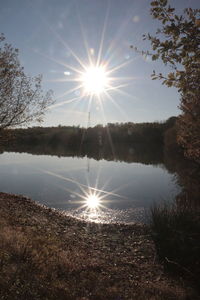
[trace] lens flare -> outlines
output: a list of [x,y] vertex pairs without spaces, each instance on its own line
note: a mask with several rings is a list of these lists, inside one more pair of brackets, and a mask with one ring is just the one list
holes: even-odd
[[95,209],[99,207],[100,203],[100,199],[97,195],[93,194],[89,195],[88,196],[86,199],[86,203],[87,207],[91,209]]
[[98,66],[90,66],[92,67],[88,67],[80,79],[81,83],[82,82],[85,93],[91,95],[98,95],[103,92],[105,91],[108,86],[109,82],[109,78],[107,75],[107,73],[104,67],[102,66],[96,67]]

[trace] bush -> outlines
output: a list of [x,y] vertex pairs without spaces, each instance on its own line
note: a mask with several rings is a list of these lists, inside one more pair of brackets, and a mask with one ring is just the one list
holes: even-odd
[[168,270],[192,280],[196,284],[198,284],[200,273],[200,243],[199,245],[200,237],[200,213],[198,209],[195,210],[183,205],[165,203],[161,205],[154,205],[151,209],[151,225],[153,237],[155,242],[159,258],[164,261],[164,265]]

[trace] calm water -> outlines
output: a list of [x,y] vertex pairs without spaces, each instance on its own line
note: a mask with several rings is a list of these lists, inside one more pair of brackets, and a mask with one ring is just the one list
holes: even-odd
[[[101,222],[112,222],[116,221],[125,222],[144,221],[146,213],[150,205],[157,201],[162,201],[165,199],[171,199],[180,192],[180,188],[175,182],[174,175],[169,173],[162,164],[158,165],[137,163],[131,163],[101,160],[73,157],[61,157],[45,155],[35,155],[24,153],[4,152],[0,157],[0,191],[4,192],[20,194],[28,196],[42,204],[54,208],[67,211],[66,213],[89,220]],[[92,200],[100,202],[96,208],[90,206]]]

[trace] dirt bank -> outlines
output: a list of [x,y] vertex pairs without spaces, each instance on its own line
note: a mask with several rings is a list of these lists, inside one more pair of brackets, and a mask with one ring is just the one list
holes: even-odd
[[25,197],[0,193],[0,299],[31,299],[50,299],[111,300],[135,299],[139,300],[158,299],[198,299],[192,289],[184,287],[184,283],[169,279],[163,270],[162,266],[158,263],[154,246],[150,236],[149,229],[140,224],[130,225],[112,224],[112,225],[88,223],[80,221],[39,205]]

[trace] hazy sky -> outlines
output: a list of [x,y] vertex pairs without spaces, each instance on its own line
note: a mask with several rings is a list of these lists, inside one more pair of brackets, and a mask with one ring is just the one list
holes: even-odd
[[[160,121],[178,113],[179,95],[175,89],[162,86],[160,81],[152,81],[150,77],[152,70],[163,71],[168,70],[159,62],[152,62],[143,58],[130,49],[130,45],[135,45],[142,49],[147,49],[149,42],[142,42],[142,34],[149,32],[154,33],[159,23],[149,15],[150,1],[146,0],[33,0],[0,0],[0,31],[4,33],[8,42],[20,50],[20,60],[26,72],[32,76],[43,73],[43,90],[53,89],[56,105],[50,109],[42,126],[71,125],[87,125],[88,114],[90,110],[90,125],[109,122],[127,122]],[[111,76],[118,80],[110,81],[111,89],[108,96],[101,94],[101,101],[94,95],[90,106],[89,96],[82,97],[82,89],[76,90],[80,82],[72,80],[78,76],[76,70],[83,71],[83,66],[89,66],[87,47],[93,62],[97,59],[102,40],[101,63],[109,62],[107,70],[116,69]],[[169,2],[180,11],[184,8],[189,7],[199,8],[199,0],[174,0]],[[113,88],[120,85],[120,90]]]

